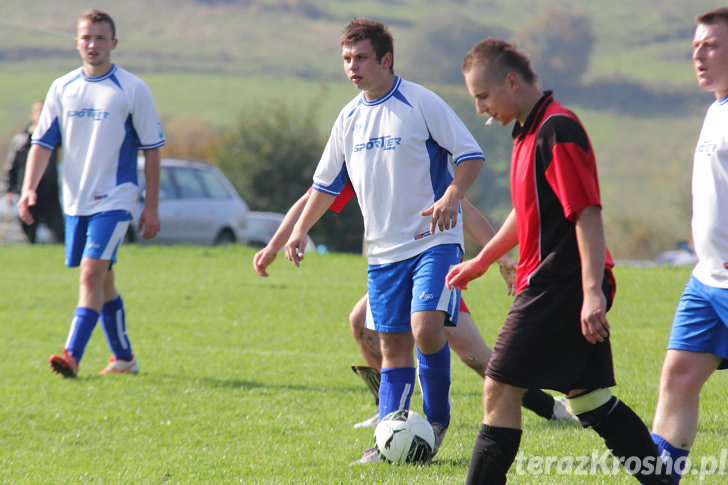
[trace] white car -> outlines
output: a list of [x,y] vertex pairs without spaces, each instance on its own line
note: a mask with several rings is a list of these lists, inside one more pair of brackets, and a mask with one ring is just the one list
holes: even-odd
[[[252,246],[261,248],[268,244],[279,227],[285,216],[284,214],[274,212],[254,211],[248,212],[248,222],[246,234],[247,244]],[[306,251],[316,251],[316,246],[309,235],[308,239]]]
[[143,206],[145,190],[144,169],[144,158],[140,156],[138,164],[141,199],[127,234],[127,241],[148,244],[184,244],[215,245],[247,242],[248,206],[230,182],[218,168],[204,161],[172,158],[161,159],[160,197],[159,212],[162,227],[158,235],[150,240],[145,240],[138,233],[138,222]]

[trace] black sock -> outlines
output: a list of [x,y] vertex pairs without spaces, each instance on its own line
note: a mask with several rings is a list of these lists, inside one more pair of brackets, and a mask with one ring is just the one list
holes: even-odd
[[532,411],[545,419],[549,420],[553,417],[554,400],[553,396],[538,389],[529,389],[524,394],[522,400],[522,406]]
[[[666,468],[662,464],[657,448],[651,438],[648,430],[643,421],[625,404],[613,397],[606,405],[611,410],[596,424],[591,427],[603,438],[606,445],[612,453],[625,467],[628,472],[634,476],[643,484],[676,484],[675,479],[668,474]],[[644,470],[641,465],[645,466]]]
[[466,480],[466,485],[500,485],[506,483],[506,474],[514,460],[519,448],[522,431],[518,429],[482,425],[475,443]]

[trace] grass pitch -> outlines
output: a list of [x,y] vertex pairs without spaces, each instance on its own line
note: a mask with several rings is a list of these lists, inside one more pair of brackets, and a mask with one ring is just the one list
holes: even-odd
[[[136,376],[96,376],[110,355],[102,332],[98,327],[81,362],[79,379],[62,379],[50,372],[46,358],[62,348],[77,297],[78,270],[64,269],[61,246],[5,246],[0,252],[0,264],[4,271],[0,304],[0,373],[3,379],[0,413],[0,482],[5,483],[434,483],[463,483],[481,415],[481,379],[453,356],[452,423],[440,453],[429,466],[349,466],[373,442],[371,429],[353,429],[351,425],[375,412],[372,396],[348,365],[362,362],[348,328],[349,309],[365,291],[365,260],[358,255],[309,254],[298,269],[280,256],[267,279],[256,276],[250,266],[254,250],[248,248],[122,247],[116,269],[117,284],[126,303],[129,334],[142,371]],[[683,268],[617,269],[618,297],[610,314],[618,384],[615,392],[649,424],[654,410],[658,378],[672,313],[690,269]],[[522,467],[510,469],[509,484],[586,483],[637,483],[620,471],[577,474],[577,461],[603,455],[605,448],[596,434],[577,425],[549,423],[524,410],[524,434],[520,451]],[[692,456],[694,460],[721,456],[726,434],[728,385],[724,374],[715,374],[704,389],[699,434]],[[473,283],[464,296],[488,343],[492,343],[511,302],[496,271]],[[726,475],[706,474],[702,483],[725,483]],[[412,398],[412,408],[421,411],[419,389]],[[561,465],[544,466],[547,458],[561,459]],[[683,483],[698,483],[699,476],[688,476]],[[575,460],[569,475],[568,458]]]

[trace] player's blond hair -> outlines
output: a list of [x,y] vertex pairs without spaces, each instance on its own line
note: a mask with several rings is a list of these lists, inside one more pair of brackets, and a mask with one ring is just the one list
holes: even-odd
[[84,21],[88,21],[92,24],[96,24],[104,22],[108,23],[111,28],[112,34],[112,40],[115,39],[115,24],[111,16],[107,13],[101,10],[97,9],[92,9],[83,13],[79,18],[77,22],[77,25]]
[[710,11],[696,16],[695,22],[698,24],[713,24],[718,22],[722,22],[728,25],[728,8],[724,7],[721,7]]
[[537,81],[538,77],[532,68],[530,60],[526,54],[516,48],[515,43],[493,38],[488,38],[479,42],[463,57],[462,72],[467,73],[476,68],[482,68],[488,78],[498,82],[503,81],[508,73],[514,72],[527,82],[534,85]]

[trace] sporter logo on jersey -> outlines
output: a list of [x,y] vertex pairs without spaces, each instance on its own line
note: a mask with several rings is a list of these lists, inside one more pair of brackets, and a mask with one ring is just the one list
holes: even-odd
[[394,150],[401,142],[401,137],[382,136],[382,137],[371,138],[367,143],[362,143],[358,144],[354,147],[354,151],[358,152],[365,149],[367,150],[378,149],[380,148],[384,150]]
[[85,108],[81,110],[70,110],[66,113],[68,117],[90,118],[95,121],[100,121],[105,119],[109,116],[108,112],[101,111],[100,109],[90,108]]

